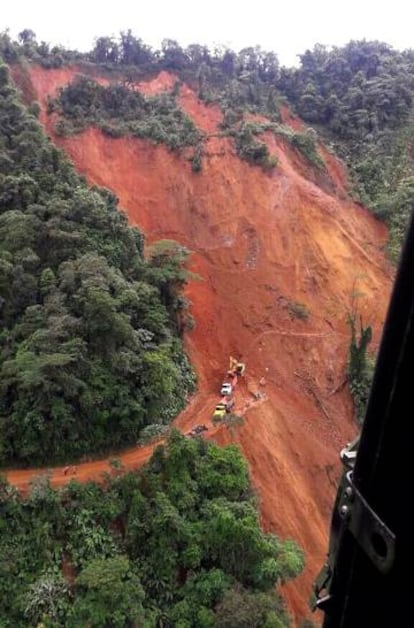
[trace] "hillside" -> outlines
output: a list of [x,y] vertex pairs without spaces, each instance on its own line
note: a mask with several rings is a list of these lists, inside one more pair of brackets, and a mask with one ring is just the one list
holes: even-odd
[[[164,238],[175,239],[193,251],[191,269],[202,278],[189,284],[187,294],[197,326],[185,336],[186,347],[199,377],[199,393],[176,423],[185,429],[209,419],[230,354],[238,356],[247,363],[247,375],[238,392],[239,409],[245,409],[245,425],[234,434],[219,427],[212,436],[219,443],[238,442],[246,456],[260,500],[264,529],[296,540],[305,550],[307,567],[303,575],[287,588],[288,603],[297,617],[306,615],[310,587],[326,553],[328,523],[339,469],[338,451],[356,432],[351,399],[343,381],[350,336],[346,320],[356,292],[358,312],[374,329],[374,345],[378,343],[393,275],[383,253],[387,229],[348,197],[346,176],[340,163],[320,145],[319,152],[327,168],[322,175],[283,139],[267,132],[264,137],[271,153],[277,156],[278,166],[268,173],[239,159],[231,139],[215,135],[223,114],[217,106],[203,104],[189,87],[181,85],[178,101],[197,126],[208,134],[201,172],[194,173],[186,157],[144,140],[129,137],[109,138],[93,127],[71,137],[57,137],[54,131],[55,115],[46,115],[46,100],[77,73],[74,67],[47,70],[33,64],[24,69],[14,65],[13,74],[27,101],[36,100],[41,104],[41,120],[50,136],[63,148],[89,182],[109,188],[118,196],[131,224],[140,225],[150,242]],[[145,93],[155,93],[173,85],[176,78],[165,72],[137,87]],[[99,477],[105,463],[94,467],[78,466],[78,478]],[[127,466],[134,466],[147,455],[142,451],[122,457]],[[284,108],[284,122],[295,127],[301,124]],[[263,391],[266,397],[254,404],[251,392]],[[27,482],[27,477],[9,473],[11,482]]]

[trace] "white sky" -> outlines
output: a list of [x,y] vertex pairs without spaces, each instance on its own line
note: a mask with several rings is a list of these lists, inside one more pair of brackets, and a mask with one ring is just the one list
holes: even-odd
[[414,0],[341,0],[286,0],[282,3],[275,0],[202,0],[195,1],[181,0],[3,0],[0,15],[0,32],[9,27],[13,38],[26,27],[35,32],[38,40],[83,50],[92,48],[94,38],[103,35],[118,35],[120,30],[130,29],[147,44],[158,48],[163,38],[175,39],[183,46],[193,43],[206,44],[211,48],[216,44],[225,44],[236,50],[251,45],[260,45],[263,49],[276,51],[282,65],[296,65],[298,55],[318,42],[327,45],[342,45],[353,39],[381,40],[399,49],[414,48]]

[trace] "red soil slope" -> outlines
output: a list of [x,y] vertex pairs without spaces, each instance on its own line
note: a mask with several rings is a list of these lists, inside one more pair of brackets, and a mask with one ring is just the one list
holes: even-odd
[[[293,537],[305,550],[307,566],[303,575],[285,588],[289,605],[296,618],[308,614],[307,604],[312,582],[326,554],[328,526],[339,469],[338,452],[356,432],[348,389],[343,384],[349,336],[346,320],[353,294],[358,293],[358,310],[373,327],[376,344],[383,324],[391,282],[391,272],[381,252],[386,236],[385,228],[346,196],[346,177],[341,165],[321,146],[320,153],[326,162],[327,174],[319,176],[284,141],[267,136],[268,147],[278,156],[278,166],[269,174],[238,159],[230,139],[214,136],[221,114],[217,107],[201,104],[188,87],[181,88],[180,103],[200,128],[213,135],[207,142],[201,173],[193,173],[187,159],[162,147],[132,138],[110,139],[94,128],[68,139],[54,138],[91,182],[114,190],[131,223],[141,226],[150,241],[162,238],[175,238],[193,251],[193,270],[202,277],[187,288],[197,326],[186,338],[187,349],[200,377],[200,392],[176,423],[183,429],[207,420],[218,397],[218,391],[230,354],[242,358],[247,364],[246,378],[238,389],[238,405],[245,410],[245,425],[233,434],[221,428],[209,432],[218,443],[238,442],[246,455],[260,500],[263,526],[284,538]],[[42,105],[42,121],[53,138],[52,121],[44,114],[44,99],[71,78],[75,70],[65,69],[47,71],[33,66],[29,74],[14,70],[15,79],[29,99],[36,97]],[[77,478],[97,477],[108,467],[105,461],[78,466]],[[148,457],[151,447],[126,453],[122,458],[126,467],[138,466]],[[164,73],[151,83],[139,87],[152,92],[172,84],[172,78]],[[30,472],[12,472],[8,478],[21,487],[27,486]],[[293,315],[297,303],[305,305],[309,314],[307,321]],[[68,480],[59,469],[53,473],[53,483],[59,485]],[[265,398],[249,406],[252,392],[265,391]],[[284,121],[296,127],[301,123],[283,109]]]

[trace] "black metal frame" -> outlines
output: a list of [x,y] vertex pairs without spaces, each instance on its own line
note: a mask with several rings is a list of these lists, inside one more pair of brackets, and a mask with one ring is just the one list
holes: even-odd
[[347,468],[343,474],[333,512],[328,560],[315,585],[317,600],[316,607],[325,612],[324,628],[389,628],[414,625],[411,585],[414,562],[414,540],[410,496],[413,489],[414,394],[414,219],[412,218],[408,232],[386,320],[372,387],[359,444],[342,451],[342,459]]

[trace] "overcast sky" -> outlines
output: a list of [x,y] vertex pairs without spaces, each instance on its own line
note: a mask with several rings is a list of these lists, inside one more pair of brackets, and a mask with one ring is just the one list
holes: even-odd
[[275,51],[283,65],[296,65],[297,55],[316,44],[341,45],[353,39],[374,39],[386,42],[399,49],[414,48],[414,0],[396,0],[385,2],[378,0],[295,0],[251,0],[247,3],[243,0],[99,0],[3,0],[0,12],[0,31],[9,28],[13,37],[26,27],[36,32],[37,39],[83,50],[91,49],[95,36],[118,35],[120,30],[131,29],[135,35],[154,47],[159,47],[163,38],[175,39],[184,46],[193,43],[207,44],[210,48],[217,44],[225,44],[237,51],[246,46],[259,44],[263,49]]

